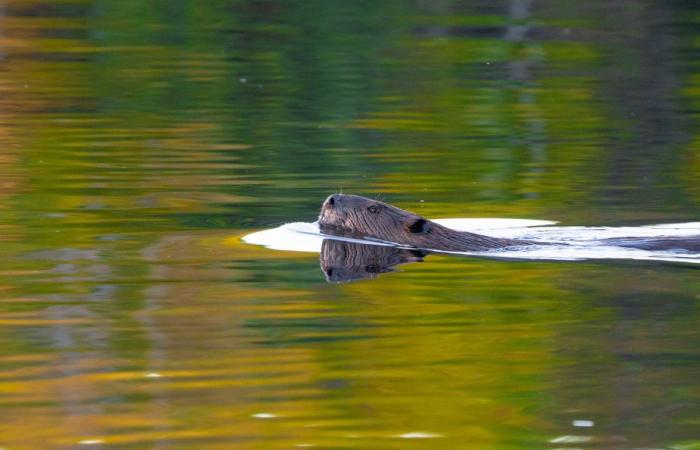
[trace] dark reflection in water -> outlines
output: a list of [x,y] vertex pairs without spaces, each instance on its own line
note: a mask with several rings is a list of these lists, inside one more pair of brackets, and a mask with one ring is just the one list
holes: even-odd
[[320,262],[322,270],[328,282],[347,282],[375,278],[381,274],[394,271],[396,266],[412,262],[421,262],[427,253],[420,250],[408,250],[387,246],[369,245],[331,239],[325,239],[322,243]]
[[[63,449],[80,447],[209,449],[354,448],[516,449],[531,448],[698,448],[698,271],[683,267],[614,263],[515,263],[437,256],[366,283],[324,283],[316,255],[276,252],[240,244],[238,235],[292,221],[310,221],[327,195],[340,190],[377,197],[428,217],[508,217],[558,220],[566,224],[605,225],[694,221],[700,216],[700,111],[699,5],[691,1],[420,0],[408,1],[282,0],[2,0],[0,6],[0,448]],[[364,278],[423,256],[391,251],[373,256],[341,244],[327,244],[324,264],[340,268],[330,278]]]

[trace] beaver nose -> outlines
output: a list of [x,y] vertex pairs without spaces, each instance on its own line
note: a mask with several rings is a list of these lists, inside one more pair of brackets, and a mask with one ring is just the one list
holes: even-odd
[[325,202],[326,206],[331,207],[329,208],[335,207],[340,205],[341,201],[341,197],[338,195],[333,194],[335,195],[330,195],[326,200]]

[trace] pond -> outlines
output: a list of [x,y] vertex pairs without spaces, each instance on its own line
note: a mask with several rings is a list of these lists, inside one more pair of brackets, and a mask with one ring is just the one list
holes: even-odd
[[638,260],[528,261],[435,255],[390,273],[349,283],[327,283],[317,254],[271,249],[243,242],[244,235],[294,222],[314,222],[325,197],[339,191],[380,199],[431,218],[550,220],[561,226],[636,226],[700,221],[700,175],[700,8],[692,2],[509,0],[320,1],[244,0],[4,0],[0,7],[0,449],[410,449],[700,449],[700,273],[696,264]]

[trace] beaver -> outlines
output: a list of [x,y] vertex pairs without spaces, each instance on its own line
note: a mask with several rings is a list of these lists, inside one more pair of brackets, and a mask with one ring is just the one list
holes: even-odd
[[401,245],[422,249],[449,251],[478,252],[511,247],[533,245],[528,241],[493,237],[467,232],[456,231],[436,223],[416,214],[379,201],[355,195],[332,194],[323,203],[318,221],[321,232],[327,234],[359,238],[372,238]]
[[[318,221],[321,232],[325,234],[383,241],[394,244],[420,249],[453,252],[481,252],[503,249],[510,247],[525,247],[533,245],[552,245],[550,244],[518,239],[499,238],[450,229],[416,214],[379,201],[355,195],[339,194],[332,194],[323,202]],[[607,245],[648,250],[700,252],[700,236],[688,237],[664,237],[654,238],[628,237],[601,239],[593,245]]]

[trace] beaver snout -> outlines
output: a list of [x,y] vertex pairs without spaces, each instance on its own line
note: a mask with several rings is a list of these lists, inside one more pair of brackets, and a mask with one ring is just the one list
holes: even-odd
[[325,201],[323,206],[328,207],[333,207],[340,204],[340,199],[335,195],[330,195]]
[[366,198],[354,195],[336,193],[327,197],[322,206],[322,209],[333,210],[358,211],[362,209],[365,209],[376,202]]
[[324,202],[322,207],[326,209],[338,209],[343,206],[345,206],[346,201],[344,199],[342,194],[331,194]]
[[319,221],[321,225],[330,225],[335,223],[338,219],[338,215],[343,213],[341,206],[342,202],[341,195],[337,194],[332,194],[326,198],[322,205],[321,210],[319,217]]

